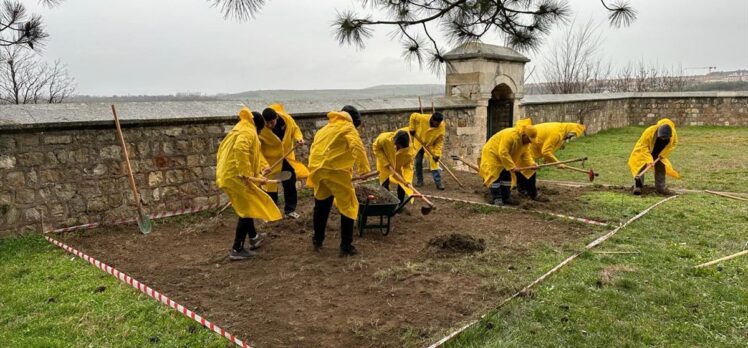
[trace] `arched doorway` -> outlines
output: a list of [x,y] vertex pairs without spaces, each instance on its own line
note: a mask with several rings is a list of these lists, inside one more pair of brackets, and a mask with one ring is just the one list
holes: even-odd
[[508,85],[501,83],[493,89],[491,98],[488,104],[488,110],[487,139],[497,132],[505,128],[513,127],[514,94],[510,87]]

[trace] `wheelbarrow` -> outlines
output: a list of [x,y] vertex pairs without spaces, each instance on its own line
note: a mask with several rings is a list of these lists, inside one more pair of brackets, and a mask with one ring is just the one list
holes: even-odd
[[[407,197],[404,202],[400,202],[398,198],[390,191],[379,185],[365,185],[363,184],[358,187],[366,187],[368,195],[363,201],[359,196],[359,212],[357,222],[359,232],[359,236],[363,236],[365,229],[379,229],[381,233],[385,236],[389,234],[390,230],[391,217],[395,215],[407,204],[415,197],[411,196]],[[375,222],[378,216],[380,222],[371,224],[368,222],[369,218],[374,218]]]

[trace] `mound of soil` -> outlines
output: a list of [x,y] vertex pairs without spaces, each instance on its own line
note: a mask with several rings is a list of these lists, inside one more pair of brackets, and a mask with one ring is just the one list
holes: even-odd
[[434,251],[452,253],[458,253],[471,254],[477,252],[483,252],[485,249],[485,239],[477,239],[469,235],[453,233],[448,235],[443,235],[435,237],[429,240],[428,244],[428,248]]
[[380,204],[398,204],[399,200],[387,190],[383,187],[379,185],[373,184],[360,184],[355,186],[356,196],[358,201],[362,204],[366,202],[368,196],[371,195],[375,197],[372,202]]

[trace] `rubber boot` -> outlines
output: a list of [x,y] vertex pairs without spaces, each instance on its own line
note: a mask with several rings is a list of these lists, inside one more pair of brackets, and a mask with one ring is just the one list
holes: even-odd
[[665,165],[659,161],[655,165],[655,186],[657,194],[666,195],[673,195],[674,192],[666,188],[666,172]]
[[501,205],[502,202],[501,197],[501,186],[499,182],[495,182],[490,185],[489,190],[490,199],[490,203],[496,205]]
[[512,199],[511,194],[511,186],[507,185],[503,185],[500,187],[501,197],[501,204],[503,205],[512,206],[516,206],[520,204],[517,201]]
[[643,179],[638,176],[636,177],[635,178],[635,183],[633,189],[633,194],[636,195],[640,195],[642,194],[643,184]]
[[440,170],[433,170],[432,172],[432,176],[434,180],[436,188],[439,190],[445,190],[445,188],[443,184],[442,183]]

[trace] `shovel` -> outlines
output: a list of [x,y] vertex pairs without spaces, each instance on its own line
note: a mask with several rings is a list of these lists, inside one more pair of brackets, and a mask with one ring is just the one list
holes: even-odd
[[296,143],[285,153],[284,153],[282,157],[268,167],[271,169],[278,165],[279,164],[289,155],[298,147],[301,146],[297,143]]
[[353,178],[352,181],[364,181],[378,175],[378,171],[376,170],[363,174],[359,175]]
[[[435,205],[428,199],[419,192],[410,184],[408,184],[410,189],[412,190],[414,194],[413,196],[419,197],[423,200],[426,205],[421,207],[421,211],[422,215],[428,215],[434,208],[435,210]],[[389,168],[397,180],[403,183],[407,183],[407,181],[397,172],[390,166]]]
[[459,156],[455,155],[451,155],[451,158],[456,161],[460,161],[466,165],[470,168],[476,171],[476,172],[480,172],[480,170],[476,165],[469,162]]
[[[445,168],[445,169],[452,178],[457,182],[460,187],[464,187],[463,183],[459,180],[451,170],[446,165],[442,163],[441,159],[440,158],[438,162],[441,166]],[[428,149],[426,145],[418,136],[414,134],[414,138],[421,144],[423,149],[429,156],[433,158],[435,156]]]
[[150,218],[143,210],[139,193],[136,184],[129,159],[127,148],[116,111],[114,105],[111,105],[113,115],[115,122],[117,134],[121,145],[128,172],[129,181],[133,194],[134,200],[135,200],[138,212],[138,217],[137,221],[139,229],[142,234],[147,234],[151,232],[152,228],[152,222]]

